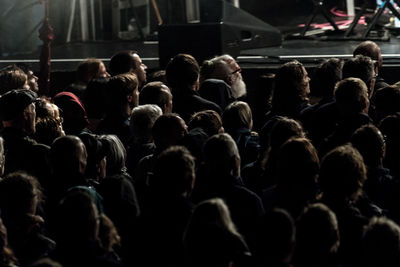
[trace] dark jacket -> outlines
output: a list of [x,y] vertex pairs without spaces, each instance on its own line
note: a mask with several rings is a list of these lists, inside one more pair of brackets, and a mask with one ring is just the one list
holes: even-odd
[[174,100],[173,98],[174,103],[173,108],[174,112],[178,113],[188,124],[190,118],[194,113],[205,110],[213,110],[220,114],[222,113],[221,108],[216,104],[203,98],[195,91],[186,90],[174,95]]

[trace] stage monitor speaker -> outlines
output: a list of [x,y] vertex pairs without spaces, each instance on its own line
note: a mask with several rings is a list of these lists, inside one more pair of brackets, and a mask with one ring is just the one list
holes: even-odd
[[241,50],[246,49],[258,48],[281,45],[282,41],[282,36],[279,30],[259,19],[225,1],[217,0],[200,0],[200,23],[160,25],[158,34],[160,66],[164,68],[170,59],[178,53],[187,53],[193,55],[198,61],[200,65],[203,60],[211,58],[217,55],[225,54],[229,54],[235,57],[239,56]]

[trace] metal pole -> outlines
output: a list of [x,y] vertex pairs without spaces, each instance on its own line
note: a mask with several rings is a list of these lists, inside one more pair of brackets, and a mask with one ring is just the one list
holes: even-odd
[[49,0],[44,0],[43,2],[45,6],[45,16],[44,21],[42,26],[39,30],[39,38],[43,41],[43,45],[41,50],[40,59],[40,65],[39,82],[38,80],[39,86],[39,94],[48,96],[49,94],[50,77],[51,57],[51,43],[54,37],[53,29],[49,22]]

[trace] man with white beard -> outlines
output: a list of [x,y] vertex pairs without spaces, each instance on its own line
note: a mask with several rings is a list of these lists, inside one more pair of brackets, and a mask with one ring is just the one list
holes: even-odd
[[226,54],[204,61],[200,73],[200,81],[201,83],[199,92],[202,97],[214,102],[218,104],[223,110],[229,104],[237,99],[245,96],[247,92],[246,89],[246,85],[243,80],[240,67],[232,56]]

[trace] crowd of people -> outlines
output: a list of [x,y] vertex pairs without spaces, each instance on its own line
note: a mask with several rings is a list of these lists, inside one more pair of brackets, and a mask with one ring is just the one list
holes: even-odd
[[272,94],[265,101],[266,113],[254,115],[263,120],[254,127],[253,108],[247,100],[247,89],[238,62],[229,55],[220,55],[199,64],[190,54],[179,54],[172,58],[165,69],[149,73],[137,51],[121,51],[113,55],[107,68],[100,59],[90,58],[79,64],[76,82],[52,95],[39,95],[36,77],[27,65],[12,65],[0,70],[0,178],[0,266],[143,266],[212,267],[327,266],[331,267],[400,266],[400,180],[400,84],[388,85],[379,74],[382,67],[381,50],[375,42],[364,41],[354,51],[354,57],[345,61],[337,58],[325,59],[309,73],[297,59],[281,65],[275,73]]

